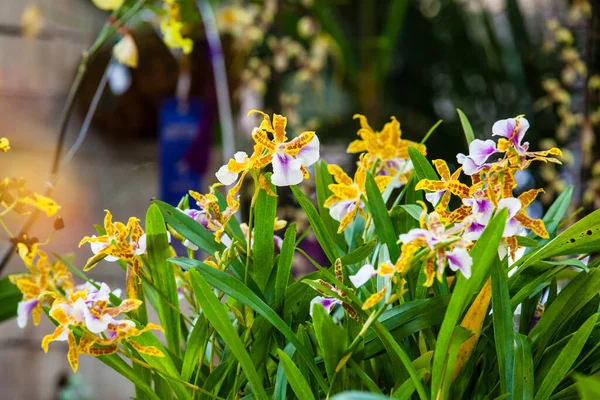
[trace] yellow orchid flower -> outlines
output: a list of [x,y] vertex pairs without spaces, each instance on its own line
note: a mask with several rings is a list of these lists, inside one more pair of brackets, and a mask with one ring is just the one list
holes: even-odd
[[[338,233],[343,232],[355,218],[359,215],[367,219],[364,209],[365,205],[361,197],[366,195],[365,180],[366,182],[366,169],[364,163],[361,163],[356,171],[353,179],[346,174],[341,167],[333,164],[328,164],[328,170],[333,176],[336,183],[328,186],[333,193],[325,202],[324,206],[329,209],[330,215],[336,220],[340,222]],[[391,180],[392,176],[377,176],[375,180],[380,191],[383,192]]]
[[273,174],[270,181],[276,186],[288,186],[298,184],[310,176],[306,168],[314,164],[319,158],[319,140],[314,131],[305,131],[289,142],[285,130],[287,123],[287,119],[281,115],[273,114],[273,123],[266,113],[253,109],[249,114],[258,113],[264,117],[259,127],[253,130],[252,137],[255,143],[253,154],[249,157],[245,152],[239,152],[225,165],[220,168],[216,175],[220,182],[226,185],[231,185],[238,179],[238,183],[229,191],[228,199],[237,193],[246,174],[252,170],[259,170],[271,163],[273,167]]
[[203,194],[190,190],[189,192],[190,196],[194,199],[202,211],[205,218],[203,218],[203,226],[204,226],[215,235],[215,240],[220,243],[228,222],[234,214],[239,208],[239,202],[228,194],[227,201],[228,205],[225,210],[221,212],[216,195],[214,194],[216,187],[221,186],[218,184],[211,186],[209,194]]
[[[41,344],[42,348],[47,352],[49,343],[56,341],[68,341],[69,346],[68,359],[73,371],[77,371],[79,354],[88,354],[94,356],[107,355],[117,352],[120,341],[125,340],[139,352],[155,356],[165,356],[155,346],[141,346],[130,339],[152,329],[163,330],[159,326],[149,323],[141,330],[136,328],[135,322],[127,320],[115,320],[120,315],[135,310],[140,307],[143,301],[136,299],[124,299],[118,307],[108,307],[110,292],[110,288],[103,282],[98,289],[88,284],[81,290],[71,292],[67,297],[55,300],[49,314],[58,324],[54,332],[44,337]],[[74,326],[83,328],[84,332],[78,345],[72,330]],[[103,347],[93,347],[98,345]]]
[[9,276],[9,280],[16,285],[23,295],[23,297],[17,308],[17,323],[20,328],[24,328],[27,324],[30,314],[35,325],[39,325],[43,304],[46,299],[50,299],[50,303],[62,292],[72,290],[74,287],[71,274],[65,265],[59,262],[51,264],[46,253],[38,249],[37,243],[34,243],[29,249],[24,243],[17,243],[17,249],[18,253],[29,270],[29,273],[14,274]]
[[357,133],[360,138],[350,143],[347,150],[348,153],[366,153],[366,169],[371,169],[376,162],[377,164],[376,174],[382,173],[389,176],[394,176],[400,171],[400,183],[406,183],[413,169],[408,152],[408,147],[415,147],[421,154],[426,155],[426,149],[425,145],[401,138],[402,133],[400,128],[400,124],[395,117],[391,117],[391,122],[386,123],[381,131],[377,132],[368,124],[367,119],[364,115],[356,114],[353,119],[359,119],[361,127]]
[[135,276],[141,283],[141,273],[142,263],[139,256],[146,252],[146,236],[139,223],[138,219],[134,217],[129,218],[127,225],[120,222],[112,223],[112,215],[109,210],[105,210],[106,214],[104,221],[105,235],[88,237],[84,237],[79,243],[79,247],[88,242],[94,255],[89,258],[83,270],[87,271],[91,269],[101,260],[112,262],[116,261],[120,259],[126,262],[128,266],[127,281],[127,292],[130,297],[135,297],[135,282],[132,280]]
[[55,215],[61,207],[55,201],[48,197],[34,193],[34,197],[22,197],[18,199],[18,203],[29,205],[34,207],[46,213],[48,217]]

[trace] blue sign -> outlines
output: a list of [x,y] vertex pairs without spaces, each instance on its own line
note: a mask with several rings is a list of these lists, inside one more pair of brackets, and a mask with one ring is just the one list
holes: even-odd
[[[161,107],[159,126],[160,160],[160,200],[176,206],[184,195],[190,190],[202,191],[202,176],[207,167],[210,150],[210,138],[211,118],[210,114],[205,112],[204,108],[199,99],[180,100],[176,98],[169,98],[164,101]],[[203,122],[205,116],[207,120]]]

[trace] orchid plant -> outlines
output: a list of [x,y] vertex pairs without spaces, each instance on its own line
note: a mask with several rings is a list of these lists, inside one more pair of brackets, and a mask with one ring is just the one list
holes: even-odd
[[[46,316],[55,326],[40,342],[44,352],[56,341],[68,342],[67,360],[76,373],[80,356],[92,356],[133,383],[136,399],[339,399],[523,399],[597,398],[600,357],[598,327],[600,300],[600,210],[577,220],[566,215],[574,188],[564,190],[541,219],[529,216],[528,208],[544,190],[520,187],[516,178],[534,162],[560,164],[562,153],[558,148],[534,152],[525,138],[530,125],[523,115],[495,122],[490,132],[474,133],[465,115],[459,109],[468,151],[450,162],[427,159],[426,140],[435,140],[435,125],[420,143],[403,138],[400,122],[394,117],[378,131],[370,126],[366,116],[358,115],[358,136],[346,150],[357,161],[351,170],[321,161],[317,132],[290,130],[286,116],[251,110],[247,118],[260,118],[249,133],[254,148],[241,149],[214,174],[219,182],[205,189],[191,188],[176,206],[153,199],[143,221],[133,216],[126,222],[114,221],[108,209],[103,224],[78,244],[89,248],[90,258],[80,265],[71,257],[49,256],[38,239],[11,236],[27,270],[0,281],[1,319],[15,316],[19,328]],[[29,192],[19,180],[5,180],[0,187],[0,223],[5,213],[40,210],[53,217],[60,207],[50,198]],[[183,36],[179,1],[164,0],[160,28],[167,45],[191,52],[192,42]],[[295,223],[278,219],[278,196],[290,190],[309,222],[309,228],[299,234]],[[108,261],[123,268],[124,292],[88,278],[90,268],[105,268]],[[111,30],[124,36],[114,49],[116,58],[132,65],[138,63],[126,30]],[[291,273],[299,256],[314,264],[314,272],[298,277]],[[100,8],[119,11],[127,1],[93,0]],[[314,235],[322,253],[308,252],[301,245],[307,235]],[[317,193],[305,193],[298,184],[312,180]],[[0,150],[9,151],[9,140],[1,138]],[[150,322],[147,310],[153,309],[159,321]],[[241,201],[243,191],[251,193],[249,201]],[[64,226],[59,218],[53,231]]]
[[[568,207],[571,191],[564,192],[541,220],[529,217],[526,209],[543,189],[521,190],[514,176],[535,161],[560,163],[561,150],[531,151],[525,137],[529,124],[523,115],[495,122],[491,134],[500,139],[470,139],[468,154],[458,154],[455,172],[444,160],[427,161],[425,144],[404,140],[395,117],[378,132],[370,127],[366,117],[360,116],[359,138],[348,146],[349,154],[358,154],[354,178],[339,166],[319,161],[319,141],[315,132],[288,133],[284,116],[250,111],[263,117],[251,134],[255,144],[251,155],[241,151],[215,173],[219,181],[205,195],[191,190],[176,207],[155,199],[147,212],[145,226],[134,216],[126,223],[114,222],[110,211],[96,234],[82,239],[80,245],[89,244],[92,255],[81,270],[62,256],[52,262],[39,243],[18,243],[18,251],[29,272],[9,276],[23,296],[15,307],[18,325],[24,327],[31,318],[36,325],[44,313],[57,327],[41,341],[45,352],[54,340],[69,342],[68,361],[76,372],[80,355],[94,356],[133,382],[138,398],[368,398],[548,398],[576,395],[583,375],[593,375],[600,366],[595,333],[598,317],[600,281],[596,261],[588,257],[599,250],[600,214],[593,212],[559,233],[560,222]],[[290,187],[331,266],[321,264],[298,246],[306,234],[298,236],[295,224],[277,219],[278,192]],[[90,281],[83,272],[106,261],[121,264],[125,275],[125,296],[101,282]],[[290,275],[296,254],[312,261],[317,271],[296,279]],[[253,183],[246,224],[238,219],[240,188]],[[316,205],[296,185],[310,177],[315,174]],[[149,322],[146,309],[155,308],[160,324]],[[171,245],[182,241],[185,251],[180,253]],[[283,240],[274,232],[287,227]],[[473,137],[466,124],[466,138]]]

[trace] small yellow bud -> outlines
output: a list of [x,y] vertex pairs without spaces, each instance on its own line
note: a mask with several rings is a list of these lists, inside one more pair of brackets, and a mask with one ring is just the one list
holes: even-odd
[[121,7],[124,2],[124,0],[92,0],[92,1],[99,9],[108,11],[117,9]]
[[119,62],[132,68],[136,68],[138,64],[138,50],[135,42],[133,38],[130,34],[126,34],[113,48],[113,55]]

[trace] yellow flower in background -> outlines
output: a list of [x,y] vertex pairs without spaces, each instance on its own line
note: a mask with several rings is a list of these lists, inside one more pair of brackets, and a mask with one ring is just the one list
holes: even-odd
[[113,47],[113,54],[117,61],[132,68],[136,68],[138,65],[138,49],[132,35],[127,34]]
[[104,10],[114,10],[120,8],[123,4],[125,0],[92,0],[92,1],[97,8]]
[[46,213],[47,216],[50,217],[56,214],[61,207],[55,201],[48,197],[34,193],[34,197],[23,197],[18,199],[18,203],[29,205],[34,207]]
[[353,117],[360,120],[361,128],[357,133],[360,138],[350,143],[347,150],[348,153],[365,153],[366,168],[370,170],[375,165],[376,168],[374,174],[384,174],[392,177],[400,173],[399,179],[401,183],[406,183],[413,168],[408,151],[408,147],[415,147],[421,154],[426,155],[426,149],[425,145],[401,138],[401,133],[400,124],[395,117],[391,117],[391,122],[386,123],[381,131],[377,132],[370,127],[365,116],[357,114]]
[[33,38],[37,36],[44,27],[44,21],[41,8],[36,4],[28,4],[24,9],[21,15],[20,22],[21,28],[23,35],[27,38]]
[[164,44],[171,48],[181,48],[184,54],[189,54],[193,49],[193,41],[189,38],[184,38],[182,35],[183,24],[180,18],[180,8],[175,0],[164,0],[164,6],[167,11],[166,17],[163,18],[160,23],[160,29],[163,35]]
[[10,143],[8,139],[4,137],[0,138],[0,151],[5,152],[7,152],[9,149],[10,151]]

